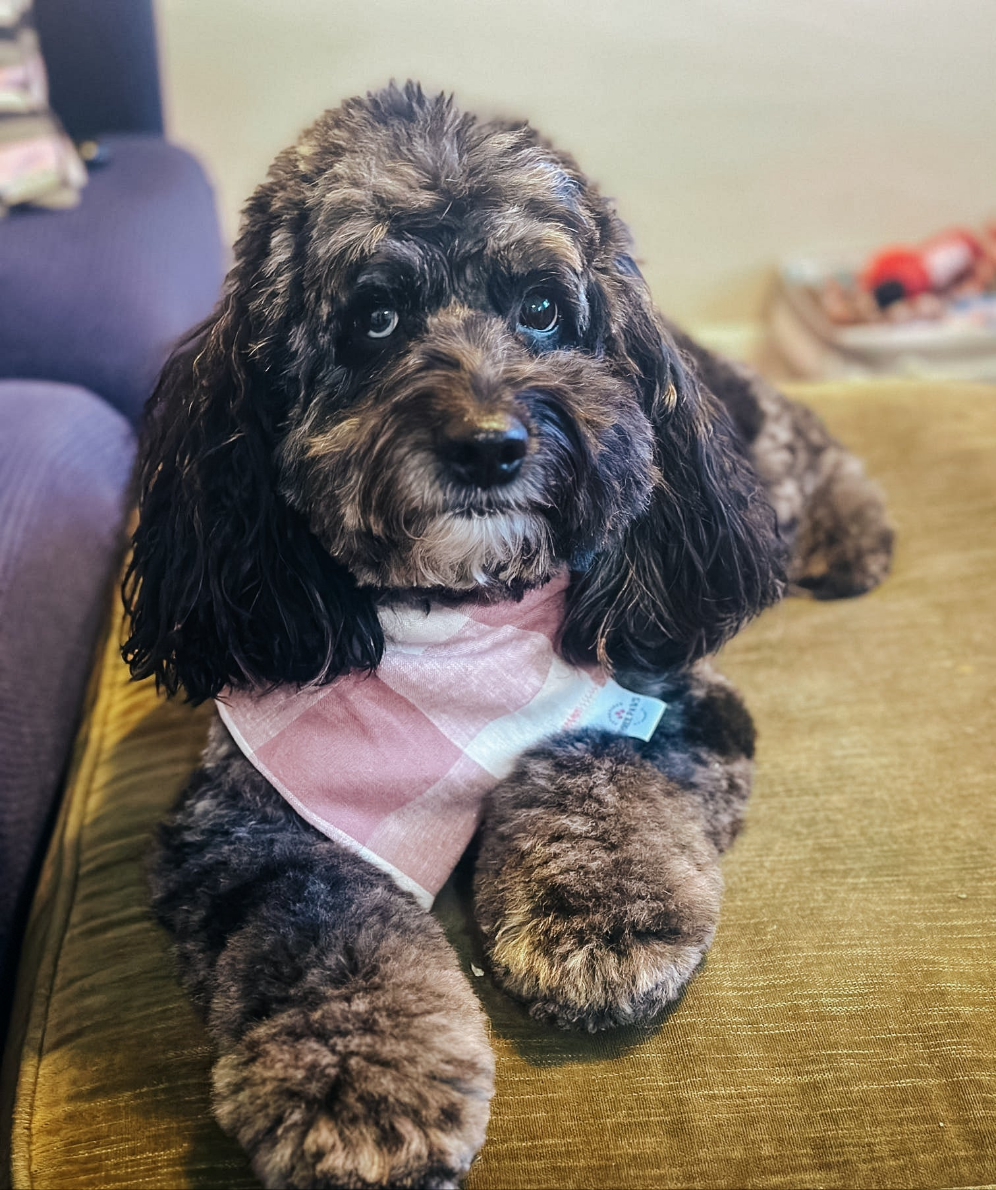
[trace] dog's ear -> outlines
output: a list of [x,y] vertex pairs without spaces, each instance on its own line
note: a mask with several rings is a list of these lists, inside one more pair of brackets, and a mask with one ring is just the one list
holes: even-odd
[[561,648],[570,660],[597,658],[619,669],[659,670],[687,663],[719,648],[749,618],[780,597],[783,590],[784,554],[772,509],[720,403],[698,381],[689,363],[682,359],[652,305],[645,284],[631,258],[621,254],[604,273],[599,288],[608,327],[606,350],[616,355],[641,390],[644,410],[653,428],[657,474],[648,506],[629,526],[620,541],[595,557],[590,567],[573,578]]
[[330,556],[279,493],[274,458],[275,428],[283,406],[249,347],[251,319],[232,286],[216,311],[170,358],[149,404],[138,473],[140,517],[123,591],[132,629],[122,651],[136,678],[152,676],[172,694],[182,685],[192,703],[214,696],[225,686],[327,681],[350,669],[374,669],[380,658],[384,641],[370,594],[358,588],[348,571]]

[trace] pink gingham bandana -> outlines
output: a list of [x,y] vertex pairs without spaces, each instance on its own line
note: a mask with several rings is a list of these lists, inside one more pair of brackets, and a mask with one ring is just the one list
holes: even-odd
[[568,577],[565,572],[517,602],[488,603],[469,601],[430,610],[395,606],[380,611],[386,645],[381,663],[373,675],[347,675],[325,686],[279,687],[270,692],[228,691],[216,701],[221,718],[246,757],[310,824],[384,870],[428,907],[456,864],[477,827],[483,795],[509,773],[522,753],[557,732],[586,726],[649,740],[666,704],[622,689],[598,667],[571,666],[555,653],[554,642],[563,620]]

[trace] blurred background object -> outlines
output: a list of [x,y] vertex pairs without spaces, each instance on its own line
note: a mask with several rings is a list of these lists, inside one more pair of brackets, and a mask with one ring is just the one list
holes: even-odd
[[167,123],[172,138],[195,150],[214,175],[228,239],[234,237],[239,209],[277,152],[324,108],[389,80],[416,77],[428,88],[454,90],[461,105],[480,112],[524,116],[571,153],[617,202],[634,233],[645,272],[661,307],[714,347],[779,368],[762,354],[766,310],[780,262],[809,257],[853,260],[856,269],[881,245],[918,241],[949,225],[980,226],[996,208],[996,141],[992,128],[996,5],[990,0],[838,0],[834,4],[777,0],[701,0],[694,4],[641,0],[434,0],[299,0],[280,7],[266,0],[157,0]]
[[57,209],[76,206],[79,201],[79,191],[86,183],[86,171],[72,143],[49,106],[47,74],[33,17],[31,0],[0,0],[0,216],[13,206],[27,204]]
[[861,379],[887,374],[926,378],[956,378],[996,382],[996,224],[990,223],[977,234],[961,228],[947,229],[919,245],[892,245],[873,254],[859,270],[857,254],[833,264],[803,257],[781,266],[767,311],[768,344],[774,359],[798,376],[810,379]]

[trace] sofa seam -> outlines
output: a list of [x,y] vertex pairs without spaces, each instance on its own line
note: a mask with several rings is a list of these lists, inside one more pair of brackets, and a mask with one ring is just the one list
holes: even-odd
[[[38,1040],[36,1065],[31,1086],[25,1129],[27,1148],[24,1166],[28,1179],[27,1190],[33,1190],[37,1186],[33,1164],[35,1108],[50,1017],[50,1010],[78,887],[86,816],[92,797],[95,771],[106,747],[106,735],[103,730],[110,714],[110,699],[100,697],[103,690],[108,650],[111,646],[121,619],[115,613],[118,606],[118,567],[115,567],[110,606],[104,628],[94,655],[100,661],[95,676],[93,700],[78,729],[76,738],[81,747],[78,762],[65,781],[63,796],[67,798],[65,819],[62,825],[61,840],[65,839],[72,818],[70,794],[81,777],[85,783],[85,792],[80,805],[80,824],[72,854],[72,876],[58,928],[59,936],[46,992],[45,1015]],[[47,941],[56,924],[54,919],[44,933]],[[15,1118],[18,1113],[15,1099]]]

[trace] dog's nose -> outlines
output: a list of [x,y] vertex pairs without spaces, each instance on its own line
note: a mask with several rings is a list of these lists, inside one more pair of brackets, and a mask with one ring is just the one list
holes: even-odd
[[481,488],[488,488],[508,483],[518,474],[527,451],[528,431],[517,418],[507,417],[485,425],[476,426],[470,431],[446,438],[441,445],[440,452],[450,473],[461,482]]

